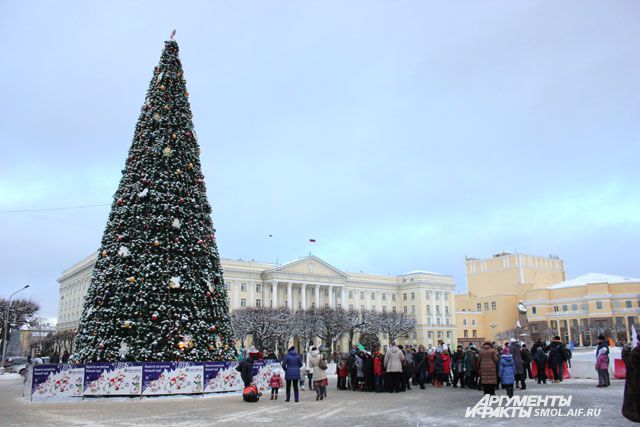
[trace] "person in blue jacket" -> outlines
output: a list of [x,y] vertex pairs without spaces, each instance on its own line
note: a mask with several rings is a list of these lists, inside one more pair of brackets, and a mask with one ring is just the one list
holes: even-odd
[[498,366],[499,376],[503,385],[503,388],[505,388],[509,397],[513,396],[514,383],[515,379],[515,363],[513,357],[510,353],[508,345],[503,348],[502,354],[500,358]]
[[292,346],[289,350],[282,363],[282,367],[285,371],[286,389],[286,402],[290,402],[290,395],[291,385],[293,384],[295,402],[299,402],[299,388],[298,388],[300,377],[300,368],[303,364],[302,359],[296,351],[295,347]]

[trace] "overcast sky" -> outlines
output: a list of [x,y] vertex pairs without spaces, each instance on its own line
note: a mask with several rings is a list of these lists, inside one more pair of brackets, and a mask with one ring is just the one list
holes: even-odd
[[[110,203],[119,181],[139,111],[165,39],[176,28],[199,141],[221,256],[283,263],[312,252],[340,269],[395,275],[419,268],[453,275],[460,290],[465,290],[464,256],[487,257],[504,250],[542,255],[557,254],[565,261],[567,277],[596,272],[640,277],[640,119],[640,2],[636,1],[296,1],[23,1],[0,1],[0,34],[2,98],[0,105],[0,211]],[[32,287],[23,293],[41,302],[43,316],[57,316],[59,273],[98,248],[110,208],[98,208],[27,213],[0,213],[0,295],[5,296],[27,282]]]

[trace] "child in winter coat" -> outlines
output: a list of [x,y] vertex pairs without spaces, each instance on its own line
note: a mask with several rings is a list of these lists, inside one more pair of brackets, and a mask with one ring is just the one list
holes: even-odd
[[602,347],[598,352],[596,363],[595,367],[598,373],[598,383],[597,387],[606,387],[610,385],[609,372],[609,359],[606,348]]
[[305,391],[305,376],[307,375],[306,371],[306,367],[303,361],[303,365],[300,368],[300,379],[299,384],[302,391]]
[[511,354],[510,355],[509,347],[505,346],[503,349],[502,354],[499,361],[498,368],[498,374],[504,387],[507,391],[507,396],[512,398],[515,379],[515,363]]
[[347,388],[348,366],[346,358],[341,358],[338,364],[337,369],[337,374],[338,380],[337,385],[338,389],[342,390],[346,390]]
[[271,400],[277,400],[279,388],[283,386],[282,377],[281,377],[279,372],[275,371],[272,375],[272,376],[269,383],[271,388]]

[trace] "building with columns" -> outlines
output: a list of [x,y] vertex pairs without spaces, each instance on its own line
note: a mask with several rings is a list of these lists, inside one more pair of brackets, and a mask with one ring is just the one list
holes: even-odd
[[[240,260],[220,259],[231,310],[247,307],[287,307],[293,310],[326,307],[362,310],[393,311],[403,312],[415,316],[417,323],[416,332],[398,341],[402,343],[436,345],[440,342],[456,345],[456,326],[454,321],[455,305],[453,294],[455,283],[452,276],[420,270],[396,276],[388,276],[363,273],[344,272],[315,256],[311,255],[285,264],[274,264]],[[96,257],[95,253],[63,272],[58,281],[60,285],[60,300],[58,318],[58,330],[77,328]]]

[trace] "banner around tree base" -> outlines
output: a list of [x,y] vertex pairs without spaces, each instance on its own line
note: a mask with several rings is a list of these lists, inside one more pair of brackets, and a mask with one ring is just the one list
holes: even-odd
[[[236,369],[238,362],[147,362],[143,363],[96,363],[76,365],[34,365],[31,377],[31,401],[58,400],[72,400],[98,396],[116,396],[133,397],[167,395],[215,393],[241,391],[244,386],[239,373]],[[274,370],[281,370],[278,361],[260,360],[253,364],[253,382],[261,389],[267,388]]]

